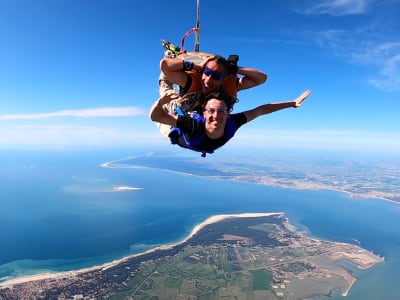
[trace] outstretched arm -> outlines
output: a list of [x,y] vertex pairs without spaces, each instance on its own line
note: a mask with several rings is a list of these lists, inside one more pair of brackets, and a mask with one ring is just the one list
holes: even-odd
[[251,110],[245,111],[244,114],[246,115],[247,121],[248,122],[249,122],[262,115],[268,114],[283,109],[293,107],[293,108],[297,108],[301,106],[303,101],[309,96],[311,92],[310,90],[305,90],[307,91],[303,92],[300,96],[293,100],[292,101],[282,102],[267,104],[262,105]]
[[176,94],[166,94],[157,100],[155,102],[152,106],[149,113],[149,117],[152,121],[161,123],[173,126],[176,126],[176,124],[178,116],[173,114],[168,113],[168,112],[163,106],[171,101],[177,97]]

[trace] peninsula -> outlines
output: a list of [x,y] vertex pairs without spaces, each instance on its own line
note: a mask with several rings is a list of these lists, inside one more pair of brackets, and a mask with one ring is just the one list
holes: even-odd
[[176,244],[165,245],[100,266],[87,269],[67,272],[43,274],[13,279],[0,283],[0,299],[35,299],[39,298],[52,299],[70,299],[74,298],[85,299],[102,298],[123,299],[195,299],[206,296],[218,299],[223,297],[241,299],[292,299],[307,298],[318,295],[333,295],[337,293],[346,296],[357,279],[352,275],[355,268],[367,269],[384,260],[380,257],[356,245],[319,240],[307,237],[291,225],[282,212],[276,213],[250,213],[235,215],[220,215],[211,217],[194,228],[187,238]]

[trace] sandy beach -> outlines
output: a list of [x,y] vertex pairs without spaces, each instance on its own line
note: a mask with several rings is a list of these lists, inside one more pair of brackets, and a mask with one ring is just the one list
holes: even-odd
[[341,295],[344,297],[348,296],[348,294],[350,291],[352,287],[357,280],[355,279],[353,279],[350,283],[346,290],[344,291],[343,291]]
[[137,190],[141,190],[142,188],[135,187],[123,186],[117,186],[119,187],[115,187],[114,186],[113,191],[117,192],[130,191]]
[[[3,282],[0,282],[0,288],[11,287],[14,285],[33,281],[37,281],[47,279],[58,279],[76,276],[80,274],[101,269],[105,270],[128,260],[131,258],[139,256],[143,254],[149,253],[153,252],[157,250],[161,250],[170,249],[180,244],[185,242],[206,226],[210,224],[216,223],[225,219],[232,218],[246,218],[257,217],[280,216],[284,214],[283,212],[278,212],[274,213],[249,213],[237,214],[215,215],[208,218],[203,222],[195,226],[188,236],[181,241],[176,243],[162,245],[148,250],[144,252],[127,256],[120,259],[109,262],[102,265],[94,266],[93,267],[76,270],[61,272],[48,273],[44,273],[27,276],[23,276],[7,280]],[[126,188],[125,186],[120,188]]]

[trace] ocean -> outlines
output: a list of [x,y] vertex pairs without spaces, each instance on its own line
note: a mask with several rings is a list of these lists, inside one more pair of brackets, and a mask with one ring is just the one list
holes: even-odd
[[[297,190],[210,177],[220,174],[213,164],[221,162],[208,158],[182,159],[140,152],[134,155],[120,151],[17,151],[1,150],[0,173],[0,206],[1,210],[0,227],[0,281],[47,271],[65,271],[98,265],[130,254],[139,253],[159,245],[178,242],[188,235],[194,226],[202,222],[211,215],[253,212],[284,212],[291,223],[311,236],[321,239],[339,242],[358,243],[364,248],[385,257],[385,262],[367,270],[353,269],[358,279],[346,299],[398,299],[399,290],[397,283],[400,273],[400,205],[379,199],[353,198],[346,193],[329,190]],[[199,159],[203,160],[196,172],[190,172],[194,167],[191,162]],[[253,170],[243,167],[243,172],[251,175]],[[107,162],[113,162],[112,167],[101,166]]]

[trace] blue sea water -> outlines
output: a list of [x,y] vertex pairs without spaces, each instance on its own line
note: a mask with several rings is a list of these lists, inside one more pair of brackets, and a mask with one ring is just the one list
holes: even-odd
[[[399,290],[397,283],[400,273],[400,205],[377,199],[363,199],[351,198],[348,194],[327,190],[294,190],[200,176],[190,175],[190,160],[182,160],[180,164],[156,155],[147,158],[141,153],[145,167],[136,166],[130,159],[114,163],[115,168],[103,168],[101,164],[126,157],[127,153],[115,152],[65,152],[11,151],[2,150],[0,165],[0,282],[13,277],[28,275],[46,271],[62,271],[97,265],[129,254],[141,252],[161,244],[177,242],[185,237],[195,225],[212,215],[251,212],[285,212],[291,223],[315,237],[332,241],[354,243],[355,238],[363,247],[385,257],[386,261],[368,270],[353,270],[359,279],[346,299],[398,299]],[[205,160],[201,175],[212,175],[212,160]],[[132,191],[116,192],[114,187],[125,186],[140,188]]]

